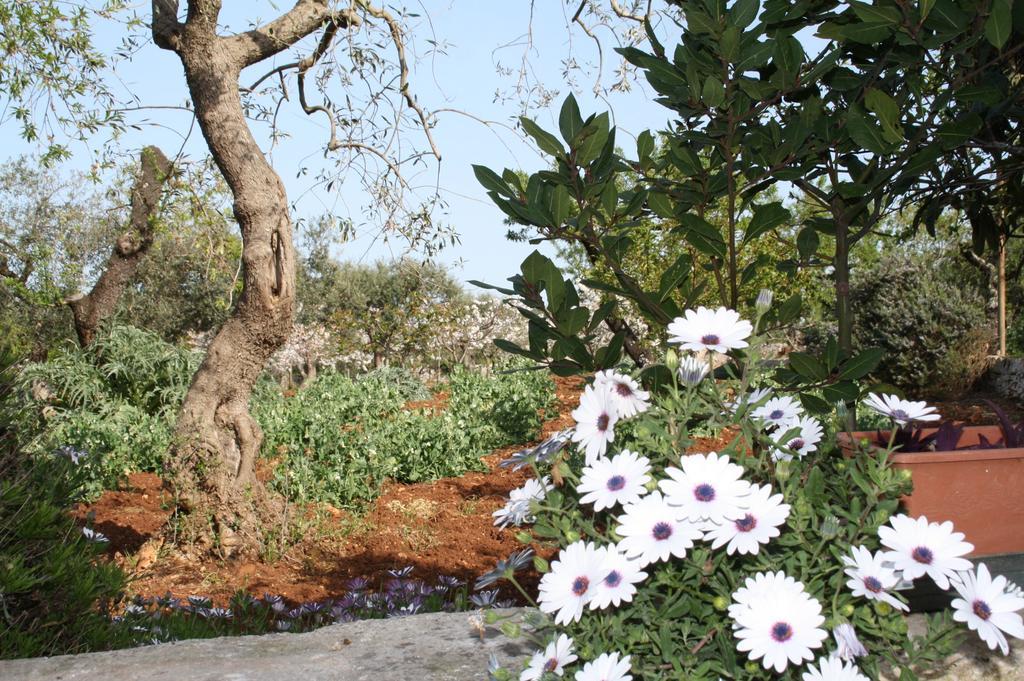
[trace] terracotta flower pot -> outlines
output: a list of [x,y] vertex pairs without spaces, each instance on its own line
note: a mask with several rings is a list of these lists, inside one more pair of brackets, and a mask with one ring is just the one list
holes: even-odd
[[[1024,552],[1024,448],[910,453],[894,453],[890,460],[895,468],[911,471],[914,485],[912,494],[901,499],[909,516],[925,516],[931,521],[952,521],[956,531],[963,532],[976,549],[971,557]],[[1002,435],[998,426],[966,426],[957,446],[969,446],[979,443],[979,436],[984,435],[991,443],[1000,440]],[[840,448],[849,456],[853,451],[848,434],[842,433],[839,437]],[[855,441],[867,438],[874,441],[876,432],[854,432]],[[925,436],[937,429],[924,429]]]

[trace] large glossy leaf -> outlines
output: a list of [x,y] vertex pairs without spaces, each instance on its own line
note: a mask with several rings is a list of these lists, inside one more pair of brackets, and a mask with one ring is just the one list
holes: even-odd
[[563,103],[559,116],[559,128],[563,138],[570,145],[574,139],[583,127],[584,123],[577,103],[571,91]]
[[855,356],[841,365],[839,372],[839,378],[842,380],[856,380],[861,379],[876,368],[884,355],[884,351],[880,348],[867,348],[859,353]]
[[990,9],[990,14],[984,26],[984,32],[987,39],[996,49],[1001,49],[1006,43],[1012,30],[1012,0],[993,0]]
[[560,158],[564,156],[565,150],[559,140],[553,135],[544,130],[532,120],[524,116],[519,119],[523,128],[536,142],[539,148],[545,152],[556,157]]
[[488,190],[509,198],[514,198],[514,194],[510,190],[508,186],[495,172],[484,166],[480,165],[472,165],[473,172],[477,180],[484,188]]
[[754,207],[753,215],[744,233],[743,244],[756,238],[765,232],[787,223],[792,220],[792,214],[779,202],[773,202]]

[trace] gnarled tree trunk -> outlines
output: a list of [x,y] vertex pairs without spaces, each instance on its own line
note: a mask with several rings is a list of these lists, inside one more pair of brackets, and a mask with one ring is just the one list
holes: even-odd
[[326,0],[299,0],[293,9],[268,24],[239,35],[219,36],[216,31],[220,0],[189,0],[186,22],[177,21],[177,0],[153,0],[153,37],[158,46],[174,51],[181,59],[196,115],[210,152],[232,192],[235,214],[243,241],[243,291],[230,317],[214,338],[186,396],[176,428],[169,467],[180,505],[190,513],[192,528],[201,539],[216,533],[222,555],[259,547],[262,526],[275,504],[255,475],[255,463],[263,433],[247,409],[252,390],[271,355],[287,340],[292,328],[295,299],[295,255],[286,194],[280,178],[266,160],[246,124],[237,84],[242,69],[280,52],[327,23],[345,25],[346,18],[328,11]]
[[82,348],[90,345],[99,326],[114,314],[119,300],[125,288],[137,270],[139,263],[153,242],[154,236],[152,218],[162,193],[162,189],[172,170],[172,165],[160,149],[154,146],[146,146],[140,154],[140,166],[131,195],[131,208],[128,229],[118,238],[105,268],[90,292],[69,297],[66,301],[72,311],[76,331]]

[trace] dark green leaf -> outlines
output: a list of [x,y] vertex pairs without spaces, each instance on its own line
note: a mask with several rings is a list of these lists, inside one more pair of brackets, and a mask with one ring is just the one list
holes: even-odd
[[737,0],[729,12],[729,20],[732,25],[740,29],[744,29],[754,21],[760,7],[760,0]]
[[1004,46],[1012,30],[1012,0],[993,0],[990,10],[990,14],[984,26],[984,33],[989,42],[999,50]]
[[753,215],[744,233],[743,243],[746,243],[766,232],[790,221],[792,216],[789,210],[782,206],[781,202],[772,202],[755,207]]
[[567,144],[571,145],[575,137],[583,127],[583,120],[577,102],[571,92],[564,101],[560,111],[559,120],[559,128],[563,138]]
[[789,362],[791,369],[801,376],[811,381],[819,381],[823,380],[828,376],[828,372],[824,364],[819,360],[808,353],[798,352],[793,352],[789,354]]
[[884,355],[884,351],[880,348],[867,348],[840,366],[839,377],[842,380],[854,380],[861,379],[876,368]]
[[810,259],[817,252],[819,245],[819,239],[817,231],[812,227],[804,227],[799,232],[797,238],[797,247],[800,258],[806,261]]
[[511,192],[508,186],[495,172],[484,166],[478,165],[472,165],[473,172],[479,183],[486,189],[510,198],[515,198],[515,194]]
[[534,139],[541,150],[557,158],[564,158],[565,151],[560,141],[553,135],[545,131],[533,121],[526,117],[520,117],[520,122],[526,132]]

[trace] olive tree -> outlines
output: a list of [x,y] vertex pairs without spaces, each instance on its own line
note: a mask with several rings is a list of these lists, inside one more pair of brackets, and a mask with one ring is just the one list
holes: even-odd
[[[253,92],[269,76],[294,77],[300,105],[307,114],[325,116],[330,124],[329,151],[366,151],[381,158],[399,190],[403,184],[397,162],[373,146],[375,138],[358,138],[358,116],[341,116],[332,103],[310,104],[305,77],[319,62],[331,63],[334,41],[368,23],[381,25],[397,53],[395,86],[389,89],[430,136],[426,116],[410,93],[401,24],[391,13],[364,0],[334,6],[326,0],[300,0],[277,18],[240,33],[220,35],[221,0],[187,0],[184,18],[179,16],[179,0],[152,0],[152,36],[156,45],[175,54],[182,64],[192,108],[210,152],[233,197],[233,210],[242,238],[242,290],[231,315],[213,338],[186,396],[178,419],[169,464],[180,505],[190,513],[191,527],[199,538],[216,538],[222,554],[255,547],[261,538],[261,527],[275,503],[255,474],[255,462],[263,436],[248,407],[253,386],[270,358],[291,334],[296,300],[296,255],[288,200],[283,183],[252,134],[246,114],[254,112]],[[318,38],[306,54],[294,62],[268,67],[268,74],[245,89],[239,86],[242,70],[263,63],[297,46],[310,35]],[[373,47],[352,59],[374,59]]]

